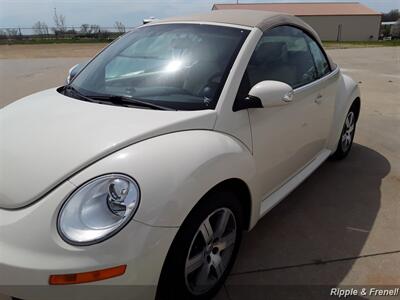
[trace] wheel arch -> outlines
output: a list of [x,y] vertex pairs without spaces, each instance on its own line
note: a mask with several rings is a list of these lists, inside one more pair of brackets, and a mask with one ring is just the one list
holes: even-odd
[[[225,199],[217,198],[214,196],[219,196],[228,190],[239,194],[239,203],[244,209],[243,220],[242,218],[244,229],[250,225],[250,214],[251,210],[250,205],[250,191],[246,183],[242,179],[236,178],[228,178],[218,183],[208,190],[192,208],[183,221],[172,242],[167,252],[166,257],[163,263],[156,292],[156,300],[164,300],[163,295],[170,293],[171,279],[174,283],[176,279],[168,275],[177,270],[176,264],[171,262],[178,257],[187,257],[181,251],[185,248],[184,244],[185,238],[185,234],[188,228],[196,228],[197,231],[197,225],[192,225],[193,220],[197,224],[196,220],[203,215],[198,213],[205,209],[205,207],[213,209],[213,201],[222,200],[226,203],[231,203]],[[238,245],[233,255],[233,259],[234,259],[238,251]],[[227,275],[233,264],[232,261],[228,267]],[[239,236],[239,246],[242,233],[240,231]],[[169,295],[167,298],[171,298]]]
[[336,150],[339,138],[347,113],[352,106],[356,104],[357,112],[356,116],[358,120],[361,108],[361,99],[360,92],[359,88],[357,84],[352,78],[347,75],[340,73],[340,77],[339,82],[337,87],[337,91],[335,99],[335,107],[332,125],[331,130],[327,144],[327,148],[331,150],[333,154]]
[[192,209],[193,210],[198,205],[204,201],[207,201],[209,195],[213,193],[217,192],[221,190],[228,190],[233,192],[238,195],[239,202],[243,210],[243,224],[245,230],[250,230],[251,224],[252,200],[250,190],[248,186],[242,179],[236,178],[229,178],[218,183],[207,191],[207,192],[198,202]]
[[361,109],[361,101],[360,97],[358,97],[354,99],[351,106],[353,107],[354,105],[356,117],[356,121],[358,121]]

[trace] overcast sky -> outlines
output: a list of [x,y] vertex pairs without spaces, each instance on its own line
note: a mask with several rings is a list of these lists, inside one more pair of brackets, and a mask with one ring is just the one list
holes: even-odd
[[[181,15],[198,12],[205,12],[209,11],[214,3],[236,3],[236,0],[168,0],[57,0],[0,0],[0,27],[30,27],[37,21],[43,21],[47,23],[49,27],[53,26],[52,17],[54,13],[54,6],[59,14],[63,14],[66,18],[66,22],[68,26],[78,26],[83,23],[96,24],[107,27],[114,25],[115,21],[121,21],[127,26],[133,26],[141,24],[142,20],[151,16],[159,18]],[[359,0],[359,1],[376,10],[381,12],[385,12],[395,8],[399,8],[400,0]],[[298,0],[285,0],[287,1],[275,0],[262,1],[256,0],[240,0],[240,3],[253,2],[305,2]],[[318,2],[322,2],[326,0],[319,0]],[[308,3],[314,0],[307,0]]]

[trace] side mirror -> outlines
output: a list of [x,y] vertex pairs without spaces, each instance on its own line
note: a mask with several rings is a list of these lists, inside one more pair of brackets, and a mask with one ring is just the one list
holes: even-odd
[[249,95],[250,98],[255,98],[260,100],[263,107],[270,107],[283,105],[289,103],[293,100],[294,92],[292,87],[285,83],[278,81],[266,80],[268,81],[262,81],[257,84],[250,90]]
[[83,68],[86,64],[87,63],[80,63],[82,64],[77,64],[71,68],[69,70],[68,75],[66,79],[66,84],[69,84],[73,79]]

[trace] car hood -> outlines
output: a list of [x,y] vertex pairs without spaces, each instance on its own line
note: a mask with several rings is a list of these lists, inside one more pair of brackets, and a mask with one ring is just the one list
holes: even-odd
[[25,206],[37,200],[59,184],[81,169],[117,150],[145,139],[171,132],[196,129],[212,129],[215,122],[216,114],[214,110],[188,111],[164,111],[147,109],[123,107],[91,103],[70,98],[58,93],[54,88],[24,98],[0,110],[0,208],[13,209]]

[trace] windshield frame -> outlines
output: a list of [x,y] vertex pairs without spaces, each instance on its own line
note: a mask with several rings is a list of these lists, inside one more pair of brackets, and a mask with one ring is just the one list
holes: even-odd
[[[104,94],[93,90],[89,92],[88,90],[75,83],[81,74],[105,51],[111,47],[117,42],[130,37],[132,35],[139,30],[150,27],[159,26],[169,26],[173,25],[177,26],[188,25],[194,26],[221,27],[236,29],[240,33],[240,37],[237,42],[236,48],[230,53],[231,55],[227,61],[226,66],[221,75],[220,81],[216,90],[212,101],[206,105],[200,102],[198,103],[182,101],[174,101],[151,99],[135,97],[138,100],[151,103],[158,105],[167,107],[174,110],[194,110],[215,109],[220,99],[222,91],[225,85],[233,65],[237,58],[240,51],[251,32],[251,28],[241,26],[237,26],[229,24],[219,23],[178,22],[177,22],[161,22],[163,23],[147,24],[134,29],[121,36],[108,45],[94,56],[74,77],[68,85],[72,86],[83,95],[88,97],[93,96],[103,96]],[[119,51],[113,54],[113,59],[127,48],[122,47]],[[83,100],[70,94],[65,95],[79,100]]]

